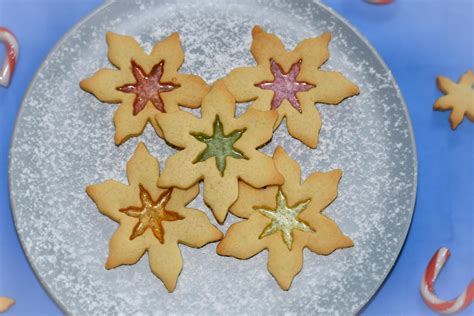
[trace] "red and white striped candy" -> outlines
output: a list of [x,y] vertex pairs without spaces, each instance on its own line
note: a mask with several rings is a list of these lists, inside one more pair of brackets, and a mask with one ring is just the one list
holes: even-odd
[[0,85],[7,87],[9,84],[11,78],[14,71],[18,55],[19,46],[17,41],[15,37],[12,32],[5,28],[0,27],[0,41],[4,42],[6,46],[6,57],[2,67],[0,71]]
[[376,4],[387,4],[393,2],[393,0],[366,0],[366,2]]
[[448,259],[450,255],[449,249],[442,247],[432,257],[426,269],[420,285],[421,294],[426,304],[435,311],[441,313],[455,313],[465,308],[470,305],[474,298],[474,281],[472,280],[467,288],[463,292],[463,293],[454,300],[446,301],[439,298],[434,294],[434,283],[440,271]]

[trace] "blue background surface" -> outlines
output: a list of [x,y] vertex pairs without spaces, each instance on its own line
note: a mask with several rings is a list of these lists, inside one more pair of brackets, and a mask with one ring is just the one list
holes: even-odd
[[[455,80],[468,69],[474,69],[474,0],[397,0],[392,4],[384,6],[371,5],[359,0],[326,0],[325,2],[349,21],[367,38],[380,54],[394,74],[406,99],[416,138],[419,166],[419,175],[417,203],[409,235],[396,265],[378,293],[363,311],[362,315],[399,314],[407,315],[434,314],[423,303],[419,294],[419,282],[427,263],[436,249],[443,245],[451,249],[452,256],[437,281],[436,288],[440,297],[449,298],[457,296],[474,276],[474,124],[465,120],[455,132],[451,131],[448,121],[449,112],[432,112],[431,106],[441,94],[435,87],[435,77],[441,74]],[[83,17],[102,4],[102,0],[73,1],[49,0],[0,0],[0,24],[15,32],[21,47],[19,62],[9,89],[0,87],[0,296],[11,296],[18,302],[9,312],[13,315],[58,315],[62,313],[41,286],[28,264],[17,237],[9,204],[8,181],[8,153],[15,120],[22,98],[35,72],[56,42]],[[472,305],[462,315],[474,314]],[[0,61],[4,56],[3,48],[0,47]]]

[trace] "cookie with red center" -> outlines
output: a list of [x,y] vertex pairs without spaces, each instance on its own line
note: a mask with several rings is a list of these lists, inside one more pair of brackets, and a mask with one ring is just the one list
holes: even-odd
[[143,131],[147,123],[151,123],[157,133],[161,137],[162,133],[153,118],[158,112],[167,113],[180,110],[178,105],[193,108],[199,107],[202,99],[209,89],[206,83],[199,76],[179,73],[179,69],[184,60],[184,53],[181,46],[178,33],[174,33],[156,44],[150,54],[145,53],[138,43],[131,37],[108,32],[106,38],[109,50],[108,55],[109,60],[118,69],[101,69],[91,77],[80,82],[80,87],[96,96],[102,102],[120,104],[114,115],[115,135],[115,143],[119,145],[131,137],[139,136]]
[[112,180],[108,180],[103,183],[87,186],[86,192],[95,203],[102,214],[119,223],[119,226],[111,238],[109,245],[109,255],[105,266],[107,270],[123,265],[135,264],[147,252],[151,270],[164,284],[170,292],[174,291],[178,277],[182,269],[182,257],[178,244],[181,243],[189,247],[198,248],[222,238],[222,233],[211,223],[203,211],[185,207],[199,194],[199,186],[195,185],[185,190],[174,188],[165,189],[157,187],[156,183],[160,177],[159,162],[149,154],[147,148],[143,143],[139,143],[135,152],[127,164],[128,185]]
[[340,72],[324,71],[318,69],[329,59],[329,51],[328,47],[331,37],[331,33],[325,33],[319,37],[302,40],[292,51],[287,51],[282,42],[275,34],[266,33],[260,26],[255,26],[252,31],[253,40],[251,51],[257,63],[254,67],[235,68],[224,80],[227,87],[239,103],[253,101],[251,108],[265,111],[274,110],[278,112],[278,119],[274,126],[275,130],[286,117],[289,134],[298,139],[311,148],[316,148],[321,124],[319,113],[314,103],[337,104],[349,97],[359,93],[359,88],[347,79]]

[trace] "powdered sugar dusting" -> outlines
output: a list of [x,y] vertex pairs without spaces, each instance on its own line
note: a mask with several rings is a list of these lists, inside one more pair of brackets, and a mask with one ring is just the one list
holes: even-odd
[[[312,1],[241,1],[237,4],[226,4],[222,1],[155,2],[149,1],[119,1],[105,8],[71,34],[51,56],[34,83],[21,112],[12,149],[11,190],[18,231],[33,266],[51,293],[67,311],[73,314],[127,314],[202,313],[251,314],[288,313],[349,314],[361,308],[380,284],[396,258],[411,218],[416,182],[416,164],[409,123],[398,91],[390,76],[365,44],[339,20]],[[149,125],[141,137],[132,139],[119,147],[114,146],[112,115],[117,106],[103,104],[79,89],[78,82],[102,67],[111,67],[106,57],[105,31],[134,35],[148,52],[155,42],[175,31],[180,33],[186,56],[182,71],[200,75],[209,83],[225,75],[234,67],[254,64],[249,48],[251,43],[250,30],[256,24],[277,33],[290,49],[304,38],[332,30],[331,57],[323,69],[341,71],[360,86],[361,94],[336,106],[318,105],[323,123],[318,148],[313,151],[289,136],[283,123],[263,151],[271,155],[275,147],[281,145],[301,164],[304,177],[313,172],[340,168],[344,171],[337,200],[325,210],[325,214],[335,220],[344,232],[354,240],[355,247],[338,251],[327,257],[306,251],[303,269],[288,292],[282,291],[266,269],[266,252],[245,261],[215,255],[215,243],[198,250],[180,246],[185,264],[176,291],[170,295],[150,271],[145,257],[136,265],[106,271],[104,266],[108,251],[108,241],[117,225],[99,213],[84,191],[86,185],[110,179],[126,182],[125,165],[139,141],[143,141],[162,164],[175,151],[163,142]],[[200,197],[190,205],[204,210],[215,221]],[[224,230],[237,219],[229,215]]]

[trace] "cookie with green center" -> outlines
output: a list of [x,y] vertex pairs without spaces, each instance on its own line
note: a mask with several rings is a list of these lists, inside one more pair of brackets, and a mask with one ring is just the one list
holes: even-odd
[[96,204],[102,214],[119,223],[119,227],[112,236],[109,245],[109,254],[105,267],[110,269],[123,265],[135,264],[147,252],[151,270],[164,284],[170,292],[174,291],[178,277],[182,269],[182,258],[178,242],[194,248],[198,248],[222,238],[222,233],[214,226],[210,222],[207,216],[201,211],[185,207],[199,194],[199,186],[195,185],[185,190],[177,189],[166,189],[157,187],[156,183],[160,176],[159,162],[149,154],[145,145],[141,142],[127,164],[128,185],[112,180],[108,180],[102,183],[88,186],[86,192]]
[[216,117],[213,130],[213,134],[209,136],[202,134],[195,134],[196,139],[206,144],[207,146],[205,150],[194,160],[194,163],[199,162],[203,162],[212,157],[215,157],[217,167],[223,176],[226,165],[226,161],[227,157],[231,157],[235,159],[247,159],[242,152],[234,147],[234,143],[241,137],[245,130],[237,130],[232,132],[228,135],[224,135],[222,124],[220,121],[219,117]]
[[335,222],[321,213],[335,199],[338,191],[338,184],[342,175],[342,171],[338,169],[328,172],[316,172],[310,175],[305,181],[301,181],[301,171],[299,165],[287,155],[283,148],[277,146],[273,158],[278,171],[283,175],[285,182],[279,186],[270,186],[260,189],[254,188],[242,182],[239,183],[239,197],[229,211],[245,220],[231,225],[226,234],[217,247],[217,253],[224,256],[232,256],[239,259],[247,259],[268,248],[268,269],[283,290],[288,290],[295,276],[301,271],[303,263],[303,249],[307,248],[320,255],[328,255],[337,249],[354,246],[352,240],[343,234]]
[[319,113],[314,104],[318,103],[329,104],[337,104],[349,97],[359,93],[359,88],[347,79],[339,72],[323,71],[319,69],[329,58],[328,44],[331,38],[331,33],[325,33],[319,37],[302,40],[292,51],[287,51],[280,39],[274,34],[266,33],[260,26],[255,26],[252,31],[253,40],[251,51],[257,63],[257,66],[236,68],[224,79],[227,87],[239,103],[253,101],[252,108],[265,111],[274,110],[278,112],[278,119],[274,126],[275,130],[286,117],[289,134],[298,139],[311,148],[316,148],[321,124]]
[[199,107],[203,97],[210,90],[206,83],[198,76],[179,73],[179,69],[184,60],[184,53],[181,47],[178,33],[173,33],[169,36],[155,45],[150,54],[145,53],[138,43],[131,37],[108,32],[106,38],[109,50],[108,55],[109,60],[118,69],[101,69],[91,77],[80,82],[80,87],[84,90],[93,94],[101,101],[108,103],[116,103],[120,104],[114,115],[115,135],[115,143],[118,145],[130,138],[141,134],[149,121],[161,138],[162,134],[153,117],[159,112],[172,112],[180,110],[178,105],[193,108]]
[[188,188],[203,179],[204,184],[204,200],[210,207],[219,223],[224,223],[229,207],[236,201],[238,194],[238,183],[239,179],[257,188],[269,185],[275,185],[283,183],[283,178],[276,169],[272,158],[258,151],[259,147],[271,140],[272,136],[273,126],[277,118],[277,113],[273,111],[259,111],[251,108],[239,117],[235,117],[235,100],[225,87],[223,81],[217,81],[209,93],[203,99],[200,118],[184,111],[157,114],[157,122],[163,133],[165,140],[176,147],[182,150],[167,160],[164,171],[158,182],[159,187],[167,187]]

